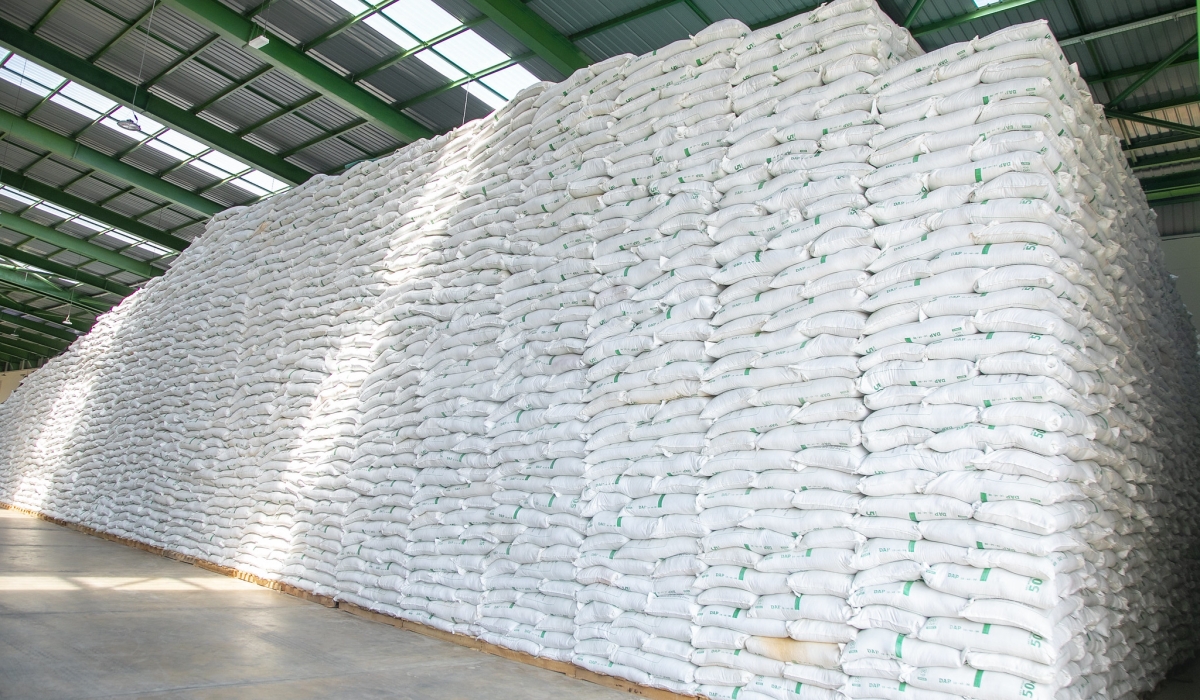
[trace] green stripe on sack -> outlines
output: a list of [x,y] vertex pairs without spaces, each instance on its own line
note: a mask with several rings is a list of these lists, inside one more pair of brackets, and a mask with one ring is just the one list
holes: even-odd
[[982,182],[982,173],[981,168],[977,168],[974,170],[975,180],[977,183]]
[[905,636],[901,634],[897,636],[895,644],[894,653],[897,659],[903,659],[902,651],[902,647]]
[[973,687],[980,688],[982,680],[984,674],[984,670],[978,670],[976,673],[973,684]]
[[905,596],[909,596],[912,587],[915,582],[911,581],[905,583],[902,593]]
[[981,574],[980,581],[985,582],[987,581],[991,570],[991,568],[984,568]]
[[747,571],[747,567],[742,567],[739,572],[738,576],[738,580],[744,580],[744,575]]

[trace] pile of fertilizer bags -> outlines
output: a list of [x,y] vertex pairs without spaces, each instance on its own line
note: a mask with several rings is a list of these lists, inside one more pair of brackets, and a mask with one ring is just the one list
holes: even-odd
[[249,207],[222,213],[170,271],[100,320],[93,332],[30,377],[0,409],[0,500],[212,561],[389,615],[680,694],[732,700],[1132,700],[1193,654],[1195,455],[1198,411],[1195,333],[1162,261],[1152,215],[1103,115],[1041,21],[925,53],[870,0],[838,0],[757,32],[729,19],[645,56],[619,56],[525,91],[490,117]]

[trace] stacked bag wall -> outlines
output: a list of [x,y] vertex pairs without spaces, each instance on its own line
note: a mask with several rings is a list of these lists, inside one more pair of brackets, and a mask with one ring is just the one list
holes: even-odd
[[28,378],[0,409],[0,500],[454,633],[677,693],[727,699],[1131,700],[1192,654],[1196,417],[1195,333],[1163,264],[1152,214],[1103,115],[1041,21],[925,53],[870,0],[839,0],[759,31],[729,19],[645,56],[618,56],[522,93],[492,116],[246,208],[222,212],[169,272],[101,318],[92,333]]

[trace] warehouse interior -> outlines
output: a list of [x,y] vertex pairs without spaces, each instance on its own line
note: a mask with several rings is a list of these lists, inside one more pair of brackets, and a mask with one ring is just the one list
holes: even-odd
[[[370,5],[359,0],[271,0],[261,3],[40,0],[0,3],[2,141],[0,206],[3,268],[0,352],[7,368],[37,367],[91,327],[95,319],[147,280],[163,273],[216,212],[272,195],[320,173],[331,173],[481,117],[536,80],[559,81],[578,68],[623,53],[642,53],[695,33],[711,22],[734,17],[757,29],[809,9],[812,3],[758,0],[573,3],[535,0],[529,3],[419,2]],[[1163,238],[1197,233],[1200,190],[1200,114],[1198,110],[1194,3],[1183,1],[973,0],[882,1],[879,5],[928,51],[1038,18],[1047,19],[1067,58],[1074,63],[1105,110],[1156,213]],[[256,50],[246,42],[261,35],[271,41]],[[1193,250],[1184,237],[1172,249]],[[408,28],[401,16],[417,17]]]
[[[729,19],[758,31],[825,6],[806,0],[0,0],[0,402],[105,324],[106,315],[131,306],[180,262],[216,259],[203,237],[247,212],[260,212],[317,182],[341,182],[416,145],[494,120],[541,83],[562,83],[589,66],[654,52]],[[508,692],[533,697],[720,697],[717,683],[647,684],[536,657],[398,619],[244,570],[150,541],[142,532],[106,533],[104,528],[5,500],[1,492],[0,538],[0,697],[485,697]],[[1153,213],[1165,266],[1186,309],[1200,311],[1200,4],[1185,0],[877,0],[878,9],[916,41],[912,57],[1043,19],[1104,116]],[[1112,694],[1067,688],[1044,697],[1060,700],[1178,699],[1195,696],[1200,673],[1188,648],[1155,678],[1153,696],[1130,682]],[[752,699],[897,698],[901,696],[840,693],[787,676],[796,686],[750,693]],[[54,403],[54,421],[78,436],[94,429],[66,399]],[[922,690],[924,699],[1024,700],[1021,687],[987,696]],[[1192,358],[1146,371],[1160,382],[1190,375]],[[147,361],[112,347],[114,367],[140,373]],[[1168,498],[1169,508],[1186,508],[1196,494]],[[196,303],[244,303],[219,294]],[[178,273],[203,278],[201,261]],[[1181,453],[1199,436],[1177,437]],[[25,449],[43,429],[29,425]],[[136,406],[143,397],[133,394],[115,400]],[[259,346],[239,337],[243,356]],[[1173,489],[1156,483],[1140,494]],[[135,455],[121,469],[137,470]]]

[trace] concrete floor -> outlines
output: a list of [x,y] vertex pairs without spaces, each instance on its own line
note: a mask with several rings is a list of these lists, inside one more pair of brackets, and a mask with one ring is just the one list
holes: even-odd
[[377,623],[9,511],[0,509],[0,699],[146,698],[169,699],[282,698],[386,698],[444,700],[491,698],[614,700],[631,695]]
[[[616,700],[633,696],[367,620],[0,508],[0,700],[90,698],[219,699],[394,698],[408,700],[446,700],[519,697],[523,700]],[[1152,700],[1197,700],[1200,696],[1200,661],[1163,683]]]

